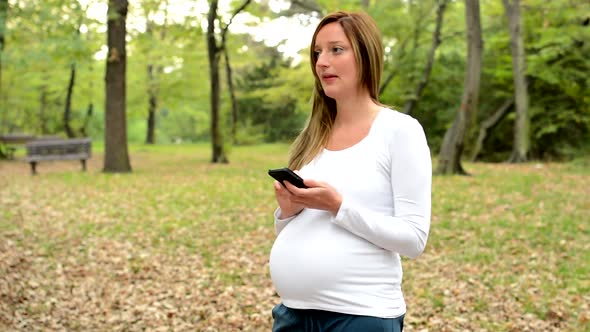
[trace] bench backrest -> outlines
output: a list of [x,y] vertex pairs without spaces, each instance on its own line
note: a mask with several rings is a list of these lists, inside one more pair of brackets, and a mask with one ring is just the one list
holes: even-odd
[[26,143],[27,157],[27,161],[53,160],[60,159],[89,159],[91,154],[91,138],[77,138],[75,139],[55,139],[35,140]]
[[34,139],[35,137],[31,135],[25,134],[3,134],[5,135],[0,135],[0,143],[7,144],[23,144]]

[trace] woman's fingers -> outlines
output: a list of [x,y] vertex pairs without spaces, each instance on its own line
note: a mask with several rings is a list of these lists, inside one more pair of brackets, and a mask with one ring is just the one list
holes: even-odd
[[287,190],[291,193],[295,195],[299,195],[305,192],[306,189],[302,189],[295,186],[289,182],[287,181],[285,181],[285,186]]

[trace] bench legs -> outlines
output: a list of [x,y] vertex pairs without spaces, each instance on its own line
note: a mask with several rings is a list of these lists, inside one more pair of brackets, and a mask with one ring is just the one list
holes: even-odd
[[[36,169],[37,163],[36,161],[31,161],[30,163],[29,161],[31,168],[31,173],[32,175],[36,175],[37,173]],[[82,166],[82,171],[86,171],[87,169],[86,165],[86,161],[87,160],[83,159],[81,161],[80,159]]]
[[36,169],[37,162],[36,162],[32,161],[34,162],[30,162],[31,168],[31,173],[32,175],[36,175],[37,174]]

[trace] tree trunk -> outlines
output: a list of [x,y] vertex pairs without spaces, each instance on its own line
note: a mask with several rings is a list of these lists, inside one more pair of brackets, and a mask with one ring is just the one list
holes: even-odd
[[126,18],[129,3],[125,0],[109,0],[107,28],[107,35],[108,53],[106,67],[106,101],[105,124],[105,141],[104,172],[130,172],[131,168],[129,160],[127,142],[126,113]]
[[456,117],[451,128],[445,133],[439,156],[439,161],[437,173],[442,174],[467,174],[461,164],[461,158],[464,147],[464,141],[473,117],[477,112],[481,72],[482,54],[483,43],[481,35],[481,26],[479,0],[465,0],[465,12],[467,25],[466,29],[467,33],[467,65],[464,83],[464,90],[460,107],[457,112]]
[[421,17],[423,17],[422,13],[419,13],[419,9],[415,7],[417,7],[416,0],[407,0],[408,10],[408,15],[412,20],[413,22],[411,38],[412,47],[409,53],[409,56],[411,60],[409,63],[405,63],[405,66],[410,75],[406,75],[406,83],[404,89],[404,94],[410,94],[409,88],[414,84],[417,79],[416,70],[416,55],[419,44],[419,40],[421,31]]
[[432,45],[429,54],[426,67],[425,67],[422,79],[419,81],[414,93],[410,99],[406,103],[404,109],[404,113],[411,115],[420,98],[422,93],[429,81],[429,79],[435,59],[434,59],[436,51],[441,42],[440,38],[440,34],[442,26],[444,13],[448,0],[442,0],[439,5],[437,9],[437,15],[435,31],[433,32],[433,36]]
[[231,102],[231,109],[232,119],[231,128],[232,142],[236,144],[237,134],[238,112],[237,100],[235,95],[235,91],[233,83],[232,72],[227,49],[228,48],[224,47],[223,51],[225,62],[226,75],[229,91]]
[[[8,16],[8,9],[9,7],[8,0],[0,0],[0,54],[4,54],[3,53],[5,47],[6,25],[6,20]],[[2,91],[2,61],[1,61],[3,57],[0,57],[0,95]]]
[[508,20],[510,34],[513,72],[515,92],[516,116],[514,128],[514,137],[513,150],[509,162],[517,163],[527,161],[529,156],[530,142],[530,120],[528,112],[528,106],[529,102],[528,97],[526,77],[526,59],[522,31],[520,8],[520,0],[512,0],[512,4],[509,0],[503,0],[503,2]]
[[[155,144],[155,112],[157,108],[157,84],[156,79],[154,73],[154,64],[148,63],[147,67],[148,83],[147,81],[148,105],[148,112],[145,144]],[[153,23],[149,17],[149,11],[146,10],[146,33],[150,38],[154,39],[153,32]]]
[[363,9],[363,10],[367,11],[369,8],[370,4],[370,0],[361,0],[361,5]]
[[221,46],[217,45],[215,30],[215,22],[218,18],[217,12],[218,4],[218,0],[211,0],[208,14],[207,37],[207,43],[209,63],[210,83],[211,125],[212,157],[211,163],[229,163],[223,141],[223,134],[221,129],[220,112],[220,93],[219,70],[219,65],[221,54],[225,47],[226,35],[228,29],[236,15],[246,8],[252,0],[245,0],[241,6],[234,12],[229,21],[221,30]]
[[150,64],[147,66],[148,78],[148,116],[147,121],[146,144],[155,144],[155,116],[157,105],[157,91],[155,78],[153,73],[154,69],[154,65]]
[[481,123],[480,128],[479,135],[474,149],[471,158],[472,162],[476,161],[483,146],[483,144],[487,136],[488,132],[492,130],[508,113],[508,112],[514,103],[514,99],[512,98],[506,100],[503,104],[492,116],[485,120]]
[[[146,144],[155,144],[156,140],[155,134],[156,126],[156,115],[158,104],[160,78],[164,68],[160,65],[148,64],[147,68],[148,78],[148,116],[147,121]],[[164,41],[166,37],[166,29],[168,21],[168,13],[169,1],[164,1],[164,24],[161,26],[160,41]],[[150,20],[149,11],[146,11],[146,32],[150,38],[155,38],[153,28],[154,22]],[[158,60],[159,56],[155,59]]]
[[46,111],[48,103],[47,98],[47,83],[46,85],[47,78],[44,74],[44,83],[40,86],[39,113],[39,129],[42,135],[46,135],[49,133],[48,124],[48,120],[46,115]]
[[[5,97],[2,90],[2,74],[3,64],[2,62],[6,39],[6,22],[8,15],[8,9],[9,7],[8,0],[0,0],[0,93],[1,103],[5,106]],[[7,112],[3,110],[0,114],[0,130],[7,130],[4,127],[7,117]]]
[[88,124],[93,113],[93,104],[94,103],[90,102],[87,108],[86,114],[82,125],[79,130],[82,137],[86,137],[88,136],[87,131]]
[[208,16],[207,41],[209,62],[210,84],[210,97],[211,119],[212,163],[227,163],[228,161],[224,147],[223,138],[220,122],[220,91],[219,72],[220,50],[217,44],[215,33],[215,21],[217,18],[217,12],[218,0],[211,1]]
[[[94,106],[93,104],[94,96],[94,81],[95,80],[92,79],[88,80],[88,85],[90,93],[89,98],[90,101],[87,107],[86,115],[84,119],[83,123],[80,129],[81,136],[83,137],[87,137],[88,135],[87,131],[88,125],[89,122],[93,114],[93,110]],[[91,63],[89,65],[89,69],[92,74],[94,70],[94,65],[95,64]],[[89,32],[86,37],[88,41],[89,40],[90,40]],[[94,77],[93,73],[91,76]]]
[[71,101],[75,82],[76,70],[76,64],[72,62],[70,69],[70,78],[67,90],[63,119],[64,123],[64,127],[67,137],[72,138],[76,136],[73,130],[70,125],[71,113]]

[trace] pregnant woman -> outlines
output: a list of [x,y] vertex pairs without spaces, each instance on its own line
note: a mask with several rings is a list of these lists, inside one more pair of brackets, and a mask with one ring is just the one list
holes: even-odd
[[274,331],[344,331],[402,331],[406,308],[401,286],[402,282],[401,255],[414,258],[423,253],[429,233],[431,204],[431,158],[423,128],[414,118],[391,109],[377,101],[383,62],[383,49],[380,33],[373,19],[365,13],[336,12],[324,17],[316,29],[311,42],[311,67],[315,79],[312,110],[306,126],[294,142],[290,152],[289,167],[302,177],[307,188],[298,188],[289,183],[273,182],[278,206],[275,212],[275,229],[277,235],[270,254],[270,274],[281,301],[272,311]]

